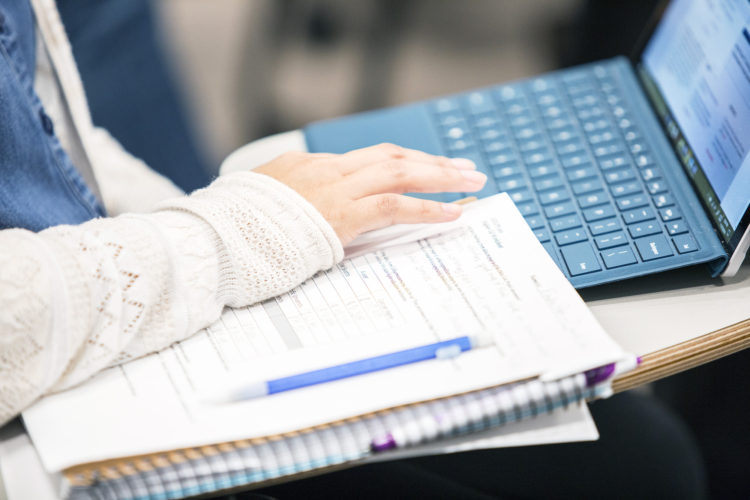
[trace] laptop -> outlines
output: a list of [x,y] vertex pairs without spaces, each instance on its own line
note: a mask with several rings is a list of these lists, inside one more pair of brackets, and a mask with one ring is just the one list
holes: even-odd
[[671,0],[647,28],[648,37],[632,60],[621,57],[557,71],[532,78],[402,106],[363,113],[311,124],[303,129],[309,151],[341,153],[386,141],[435,154],[473,159],[489,180],[480,193],[413,194],[442,201],[507,192],[543,246],[577,289],[691,265],[706,264],[713,276],[736,274],[750,243],[750,11],[749,1]]

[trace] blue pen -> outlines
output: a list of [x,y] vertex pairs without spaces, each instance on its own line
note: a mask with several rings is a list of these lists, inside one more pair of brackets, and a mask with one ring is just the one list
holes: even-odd
[[234,401],[250,399],[269,395],[365,374],[431,359],[442,359],[451,358],[480,345],[475,337],[463,336],[452,339],[415,347],[395,352],[380,355],[284,377],[263,381],[252,382],[232,391],[228,395],[217,399],[227,401]]

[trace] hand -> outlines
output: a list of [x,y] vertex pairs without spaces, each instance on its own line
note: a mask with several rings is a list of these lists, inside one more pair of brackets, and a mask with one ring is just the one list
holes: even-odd
[[399,223],[443,222],[456,219],[461,213],[461,205],[419,199],[401,194],[407,192],[472,192],[481,189],[486,181],[486,175],[475,170],[475,164],[469,160],[439,157],[389,144],[382,144],[339,155],[290,152],[254,170],[255,172],[270,176],[288,185],[309,201],[331,225],[344,246],[361,233]]

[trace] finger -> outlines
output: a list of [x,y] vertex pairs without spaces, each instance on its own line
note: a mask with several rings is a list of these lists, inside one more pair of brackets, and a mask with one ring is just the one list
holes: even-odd
[[470,160],[462,159],[452,159],[441,156],[429,154],[424,152],[387,143],[381,144],[348,152],[340,157],[343,170],[343,173],[350,173],[364,166],[391,160],[405,160],[432,164],[454,168],[473,169],[477,167]]
[[444,203],[389,193],[370,196],[357,200],[351,213],[354,215],[353,220],[357,234],[395,224],[408,223],[423,223],[451,221],[459,217],[463,208],[458,204]]
[[352,198],[356,199],[364,196],[390,192],[394,193],[417,192],[466,192],[479,190],[483,187],[487,179],[486,175],[478,171],[472,170],[465,170],[432,164],[402,160],[390,160],[380,163],[363,167],[346,177],[347,186]]

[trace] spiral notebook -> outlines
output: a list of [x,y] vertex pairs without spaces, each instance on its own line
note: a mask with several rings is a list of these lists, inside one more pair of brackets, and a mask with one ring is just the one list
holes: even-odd
[[[246,308],[225,310],[219,322],[166,350],[105,371],[80,387],[45,398],[23,414],[23,419],[46,470],[62,473],[64,494],[76,498],[180,498],[233,487],[256,485],[297,474],[416,453],[443,452],[449,448],[431,448],[426,444],[477,437],[483,431],[520,425],[538,415],[572,415],[583,400],[607,395],[611,370],[633,359],[609,338],[546,253],[505,194],[470,204],[459,221],[440,225],[397,227],[362,238],[348,249],[347,258],[333,269],[319,273],[285,295]],[[205,394],[244,380],[265,380],[470,334],[482,334],[492,342],[449,359],[433,359],[258,398],[223,404],[206,401]]]

